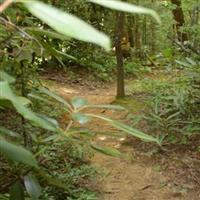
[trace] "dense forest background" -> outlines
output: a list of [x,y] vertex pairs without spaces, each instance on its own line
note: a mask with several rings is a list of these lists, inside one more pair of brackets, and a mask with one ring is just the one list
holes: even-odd
[[[128,0],[124,1],[104,0],[68,0],[20,1],[0,0],[0,155],[0,199],[5,200],[44,199],[53,200],[88,200],[103,199],[115,199],[115,196],[105,196],[102,188],[107,182],[101,182],[102,177],[107,177],[107,172],[92,164],[96,162],[105,167],[104,157],[96,158],[97,151],[110,157],[112,167],[121,164],[120,158],[126,162],[135,159],[136,165],[141,162],[157,173],[161,174],[168,178],[159,182],[161,188],[167,189],[158,195],[155,187],[147,194],[140,193],[137,199],[145,199],[145,195],[150,195],[149,199],[189,199],[196,200],[200,198],[200,173],[199,166],[200,142],[199,137],[200,127],[200,0],[173,0],[169,1],[147,0]],[[110,174],[121,182],[119,186],[126,187],[125,177],[118,178],[119,174],[132,172],[135,165],[125,163],[122,173]],[[151,183],[141,187],[137,190],[146,192],[154,183],[153,173]],[[133,179],[138,178],[135,174],[130,181],[133,187],[129,190],[137,195]],[[118,195],[118,198],[126,200],[128,191]],[[118,149],[119,141],[126,146]],[[133,173],[146,168],[139,166]],[[106,141],[100,142],[98,138]],[[123,188],[118,190],[127,191]]]

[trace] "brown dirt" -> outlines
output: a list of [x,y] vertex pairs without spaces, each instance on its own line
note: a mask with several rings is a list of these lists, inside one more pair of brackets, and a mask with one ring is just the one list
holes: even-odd
[[[99,120],[93,120],[87,127],[96,132],[108,132],[112,134],[108,135],[102,135],[98,134],[94,142],[100,144],[107,146],[114,147],[129,155],[129,157],[122,158],[110,157],[96,152],[92,159],[92,163],[97,166],[99,166],[105,170],[106,174],[98,184],[98,190],[100,190],[100,200],[200,200],[200,185],[194,181],[188,184],[187,184],[182,181],[185,177],[180,178],[176,180],[177,176],[176,175],[179,166],[175,161],[171,163],[171,159],[169,155],[156,154],[156,155],[150,153],[158,148],[154,145],[147,145],[142,142],[135,139],[128,139],[124,136],[114,137],[112,133],[120,133]],[[74,96],[83,97],[93,104],[107,104],[112,103],[115,99],[115,88],[114,84],[110,84],[109,87],[102,86],[101,88],[97,89],[82,85],[67,86],[55,83],[49,87],[54,90],[55,90],[68,99]],[[98,112],[96,109],[93,113],[106,115],[115,119],[127,122],[124,117],[127,114],[123,112],[106,111],[101,108]],[[181,157],[181,154],[177,157],[178,161]],[[192,176],[191,174],[187,174],[188,177]]]

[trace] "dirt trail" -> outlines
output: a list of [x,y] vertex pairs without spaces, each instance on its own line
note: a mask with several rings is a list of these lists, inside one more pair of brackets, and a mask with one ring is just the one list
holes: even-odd
[[[192,197],[187,194],[182,195],[178,192],[172,190],[170,184],[162,171],[156,170],[154,165],[146,159],[138,159],[134,157],[133,148],[129,145],[124,144],[126,137],[113,137],[112,134],[110,136],[106,136],[98,135],[95,140],[96,143],[108,146],[117,148],[121,151],[132,155],[132,159],[127,159],[111,157],[98,153],[96,153],[92,159],[92,164],[105,168],[106,174],[99,183],[99,187],[101,192],[100,196],[100,200],[196,200],[200,199],[200,197]],[[72,96],[76,96],[83,97],[93,104],[107,104],[112,103],[115,99],[115,88],[113,84],[108,88],[89,90],[83,87],[69,87],[57,84],[58,85],[54,85],[53,89],[59,92],[63,96],[67,98],[71,98]],[[116,131],[104,123],[98,120],[94,120],[89,126],[89,128],[95,131],[112,132]],[[119,120],[124,119],[125,112],[117,113],[113,111],[95,110],[95,114],[102,114],[113,118]],[[152,156],[150,159],[153,160]]]

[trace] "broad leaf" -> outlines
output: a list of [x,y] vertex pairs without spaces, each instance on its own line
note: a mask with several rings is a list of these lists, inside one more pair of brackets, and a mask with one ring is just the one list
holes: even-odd
[[24,4],[31,13],[46,23],[52,28],[60,33],[69,37],[73,38],[87,42],[89,42],[97,44],[108,50],[110,49],[110,40],[105,34],[98,31],[88,24],[75,16],[72,15],[62,11],[56,8],[38,1],[22,1],[24,0],[20,1]]
[[29,174],[25,176],[24,177],[24,184],[26,189],[32,200],[38,200],[41,195],[41,187],[38,181],[34,175],[30,174]]
[[98,4],[105,7],[120,11],[128,12],[131,13],[146,14],[150,15],[156,19],[158,23],[161,23],[161,21],[157,13],[154,11],[150,9],[139,6],[138,6],[128,3],[116,0],[87,0],[87,1]]
[[90,119],[91,118],[85,115],[86,114],[77,113],[73,113],[72,115],[72,119],[75,121],[81,123],[79,124],[84,124],[88,122]]
[[1,139],[0,142],[0,153],[1,153],[7,158],[13,161],[22,162],[20,163],[26,164],[32,167],[37,167],[37,162],[32,153],[24,148],[22,147],[9,142],[3,139]]
[[22,104],[21,100],[17,99],[19,98],[15,96],[10,87],[8,83],[9,82],[0,82],[0,91],[1,91],[0,95],[0,99],[6,99],[12,102],[13,105],[20,114],[25,118],[35,123],[41,127],[52,131],[56,131],[58,127],[53,126],[52,123],[48,123],[47,121],[42,119],[43,118],[38,117],[37,115],[27,108]]
[[45,88],[40,88],[40,91],[45,94],[51,97],[59,102],[63,104],[69,109],[71,108],[70,104],[64,99],[58,95]]
[[29,99],[28,99],[24,97],[18,96],[16,97],[19,102],[23,105],[26,106],[32,103],[31,102]]
[[[6,99],[1,99],[1,96],[0,99],[0,106],[12,109],[14,109],[14,107],[11,101]],[[16,96],[15,98],[23,105],[25,106],[31,104],[31,103],[32,102],[27,99],[23,97],[20,97]]]
[[73,99],[72,97],[71,103],[75,109],[78,109],[86,105],[87,105],[87,101],[85,99],[78,97],[74,97]]

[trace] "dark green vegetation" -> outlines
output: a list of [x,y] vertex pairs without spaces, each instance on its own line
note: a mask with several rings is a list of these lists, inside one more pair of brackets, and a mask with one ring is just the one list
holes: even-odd
[[[0,0],[0,118],[1,122],[0,129],[0,199],[20,200],[29,199],[76,200],[93,200],[98,199],[92,186],[99,174],[95,168],[90,165],[90,158],[95,151],[114,156],[122,156],[116,149],[93,145],[94,133],[85,128],[85,124],[92,123],[91,118],[103,120],[113,127],[128,135],[157,145],[159,150],[163,151],[167,145],[185,145],[193,143],[195,152],[200,152],[198,137],[200,130],[200,18],[199,14],[200,6],[199,2],[195,0],[147,1],[129,1],[143,7],[112,0],[64,1],[51,0],[39,1],[22,1]],[[117,80],[117,98],[123,98],[127,94],[127,98],[119,100],[125,108],[115,105],[91,105],[85,99],[73,97],[69,101],[44,87],[42,77],[46,74],[51,74],[53,70],[69,75],[68,82],[72,84],[80,84],[79,76],[87,77],[91,81],[105,85]],[[91,111],[95,109],[106,109],[123,111],[126,107],[131,114],[127,116],[131,122],[129,126],[117,121]],[[140,122],[145,123],[145,131],[152,134],[146,134],[140,131]],[[136,111],[143,109],[143,115],[138,117]],[[139,100],[135,97],[142,95],[144,101]],[[123,81],[127,76],[127,83]],[[147,78],[152,76],[156,78]],[[138,125],[137,129],[133,128]]]

